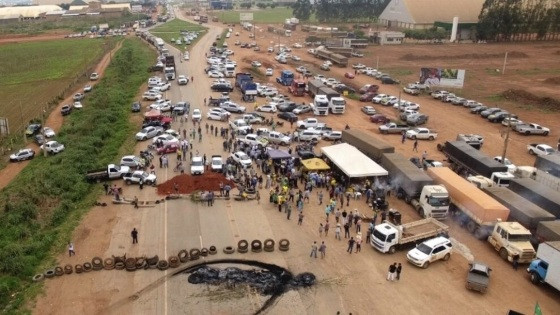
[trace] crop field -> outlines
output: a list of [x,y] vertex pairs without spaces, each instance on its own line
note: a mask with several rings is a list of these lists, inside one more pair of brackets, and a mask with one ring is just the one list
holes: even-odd
[[[151,30],[150,29],[150,33],[155,36],[161,38],[167,43],[171,44],[178,49],[182,51],[187,50],[189,46],[192,47],[197,41],[203,35],[206,30],[206,28],[202,26],[177,19],[174,19]],[[189,45],[176,45],[171,39],[178,39],[182,30],[193,31],[197,31],[201,33],[199,37]]]
[[0,97],[3,101],[0,105],[1,116],[8,118],[11,133],[15,133],[26,125],[28,121],[34,118],[39,118],[43,110],[48,110],[48,104],[66,92],[74,83],[88,75],[88,69],[98,61],[106,51],[110,50],[114,45],[115,39],[65,39],[49,41],[19,43],[0,45],[0,87]]
[[83,176],[85,171],[106,164],[115,159],[122,149],[131,150],[135,143],[126,141],[135,131],[129,119],[130,112],[128,106],[149,74],[146,69],[155,57],[154,51],[137,39],[125,39],[121,49],[115,54],[102,79],[84,102],[84,108],[70,115],[57,136],[57,140],[65,145],[66,149],[57,155],[48,157],[38,156],[1,192],[0,197],[0,289],[0,308],[5,313],[20,313],[19,307],[25,307],[24,299],[37,293],[39,286],[32,285],[31,278],[40,268],[54,263],[50,255],[53,249],[59,250],[65,246],[69,237],[82,214],[86,212],[97,197],[99,190],[92,184],[85,182]]
[[[219,20],[226,23],[239,23],[239,13],[253,13],[253,23],[283,23],[286,18],[293,18],[292,9],[287,7],[278,7],[271,9],[256,10],[246,11],[236,11],[230,10],[217,13]],[[314,17],[312,14],[310,22],[314,22]]]

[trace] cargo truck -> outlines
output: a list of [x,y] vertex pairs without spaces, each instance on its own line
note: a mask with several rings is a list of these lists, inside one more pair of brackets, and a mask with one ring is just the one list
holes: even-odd
[[560,240],[555,242],[547,242],[540,245],[537,252],[537,258],[531,263],[527,269],[527,271],[530,275],[531,282],[534,284],[546,283],[558,290],[560,290]]
[[543,221],[539,222],[536,232],[536,237],[539,242],[554,241],[560,241],[560,220],[555,221]]
[[165,59],[165,66],[164,70],[165,76],[167,80],[174,80],[176,76],[174,56],[166,56]]
[[306,88],[306,84],[305,81],[301,80],[293,80],[292,83],[289,88],[289,92],[294,95],[297,96],[303,96],[305,93]]
[[475,177],[478,175],[488,178],[497,186],[508,186],[510,181],[514,176],[508,172],[508,168],[480,151],[474,148],[466,142],[462,141],[446,141],[443,145],[439,144],[437,146],[438,150],[442,151],[449,161],[451,169],[458,173],[467,177],[471,176],[470,181],[474,183],[481,181],[478,185],[479,187],[485,184],[487,180]]
[[[556,220],[556,217],[537,205],[508,189],[503,187],[488,187],[483,189],[483,191],[508,208],[510,211],[508,221],[517,221],[534,234],[536,232],[539,222],[544,221],[552,221]],[[538,243],[535,238],[534,243]]]
[[519,179],[515,179],[511,181],[509,188],[513,191],[544,209],[558,218],[560,218],[560,194],[556,191],[530,178],[521,178]]
[[320,80],[312,80],[308,81],[308,87],[307,85],[308,90],[308,94],[309,93],[311,97],[315,97],[316,95],[320,95],[319,91],[321,87],[326,87],[322,81]]
[[399,153],[384,153],[381,159],[381,165],[388,171],[390,183],[392,187],[396,192],[397,197],[404,200],[412,205],[421,216],[427,218],[432,217],[438,219],[446,219],[449,208],[449,196],[445,187],[441,185],[434,185],[434,180],[423,171]]
[[551,154],[553,155],[537,156],[535,163],[535,167],[536,169],[532,178],[541,183],[555,190],[560,192],[560,155],[556,154]]
[[351,129],[342,131],[342,141],[347,143],[355,147],[368,157],[377,162],[381,160],[383,153],[395,153],[395,148],[391,145],[378,139],[363,131],[356,129]]
[[441,235],[447,236],[448,230],[448,226],[432,218],[428,218],[413,222],[397,225],[387,222],[376,225],[370,239],[370,244],[377,250],[383,253],[389,253],[393,254],[397,249],[413,243],[420,242],[426,239]]
[[529,262],[534,256],[534,250],[530,242],[531,234],[529,230],[525,228],[517,222],[506,222],[510,212],[509,209],[455,173],[450,169],[446,167],[439,167],[437,168],[429,168],[428,173],[434,180],[437,183],[445,186],[449,194],[450,200],[450,211],[458,220],[462,226],[466,226],[467,230],[480,240],[488,240],[500,254],[502,258],[512,261],[515,255],[519,255],[519,262]]

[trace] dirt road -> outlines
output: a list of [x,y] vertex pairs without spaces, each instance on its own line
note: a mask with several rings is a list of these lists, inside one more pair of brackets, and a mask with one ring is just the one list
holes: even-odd
[[[45,122],[45,126],[51,127],[57,134],[63,124],[64,118],[60,112],[62,106],[73,103],[73,95],[79,92],[83,92],[83,87],[78,87],[56,106],[52,110]],[[30,161],[28,160],[16,163],[10,163],[0,170],[0,190],[7,186],[27,165]],[[109,64],[112,53],[113,55],[122,46],[122,42],[119,42],[112,51],[106,54],[96,66],[95,71],[102,77],[106,68]],[[39,147],[36,143],[32,142],[25,147],[35,150],[36,154],[41,154]],[[94,87],[100,81],[92,81],[88,83]]]
[[[545,314],[551,314],[560,308],[556,292],[531,285],[522,267],[516,273],[484,242],[478,241],[451,221],[451,234],[457,245],[464,245],[478,259],[490,264],[494,268],[489,293],[482,295],[464,289],[467,260],[457,251],[448,262],[436,262],[425,271],[406,263],[406,250],[392,255],[380,254],[364,243],[361,253],[346,253],[346,240],[334,240],[334,226],[326,237],[319,237],[318,225],[325,220],[323,205],[319,207],[314,189],[310,203],[305,205],[303,224],[299,227],[295,209],[290,220],[273,205],[268,203],[268,193],[262,189],[260,205],[255,201],[240,202],[219,200],[211,207],[185,199],[169,201],[151,208],[134,209],[129,205],[110,205],[104,208],[93,208],[76,229],[73,237],[77,255],[71,258],[62,253],[58,258],[60,265],[84,263],[95,256],[108,257],[125,253],[129,256],[157,255],[161,258],[176,254],[181,249],[218,246],[218,254],[201,259],[210,260],[227,257],[254,259],[283,266],[295,274],[310,271],[317,275],[318,283],[312,288],[285,292],[267,311],[272,314],[333,314],[340,310],[342,314],[445,314],[502,314],[511,309],[526,313],[531,313],[537,300]],[[267,298],[243,287],[229,288],[189,284],[185,275],[170,276],[175,270],[164,271],[148,270],[131,273],[123,271],[103,271],[57,278],[45,282],[45,295],[39,298],[34,308],[34,314],[63,314],[72,313],[95,314],[252,314],[261,307]],[[203,99],[208,97],[210,80],[202,72],[206,64],[203,56],[221,30],[213,25],[192,51],[190,62],[178,63],[179,73],[195,77],[195,81],[179,88],[175,82],[166,97],[174,101],[189,100],[192,108],[201,108],[205,114]],[[235,246],[239,240],[288,238],[291,242],[290,251],[284,252],[235,254],[228,256],[220,251],[225,246]],[[203,132],[203,142],[194,141],[194,150],[199,150],[201,155],[221,154],[222,139]],[[340,117],[328,117],[329,124],[339,127],[348,122],[353,126],[363,126],[366,120],[352,103],[348,113]],[[153,187],[145,187],[142,191],[135,186],[124,186],[124,195],[130,197],[137,195],[140,199],[152,200],[157,197]],[[394,262],[403,262],[403,273],[400,282],[385,281],[388,265]],[[391,207],[401,210],[404,223],[418,219],[418,215],[398,200],[390,199]],[[327,254],[325,259],[309,258],[312,241],[326,241]],[[364,201],[352,200],[344,209],[369,213]],[[156,171],[160,184],[176,174],[172,170],[159,168],[156,160]],[[130,231],[135,227],[139,230],[139,245],[131,245]],[[242,67],[243,52],[235,50],[239,71]],[[190,121],[185,125],[175,122],[174,129],[193,128]],[[226,123],[207,122],[220,127]],[[136,150],[145,147],[147,143],[140,143]],[[109,197],[103,196],[102,201],[110,203]],[[171,165],[175,165],[175,157],[171,157]],[[357,234],[352,227],[352,237]]]

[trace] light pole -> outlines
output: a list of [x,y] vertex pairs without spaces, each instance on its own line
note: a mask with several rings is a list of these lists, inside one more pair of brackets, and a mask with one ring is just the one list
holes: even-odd
[[505,158],[507,150],[509,139],[510,132],[511,128],[511,114],[508,114],[506,118],[508,121],[506,133],[505,137],[503,150],[501,158],[503,164],[505,165]]

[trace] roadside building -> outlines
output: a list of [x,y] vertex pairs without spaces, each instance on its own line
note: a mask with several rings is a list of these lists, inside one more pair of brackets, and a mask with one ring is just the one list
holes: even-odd
[[18,22],[19,21],[32,20],[43,19],[46,12],[61,10],[63,9],[56,5],[38,5],[36,6],[24,6],[6,7],[0,8],[0,23]]

